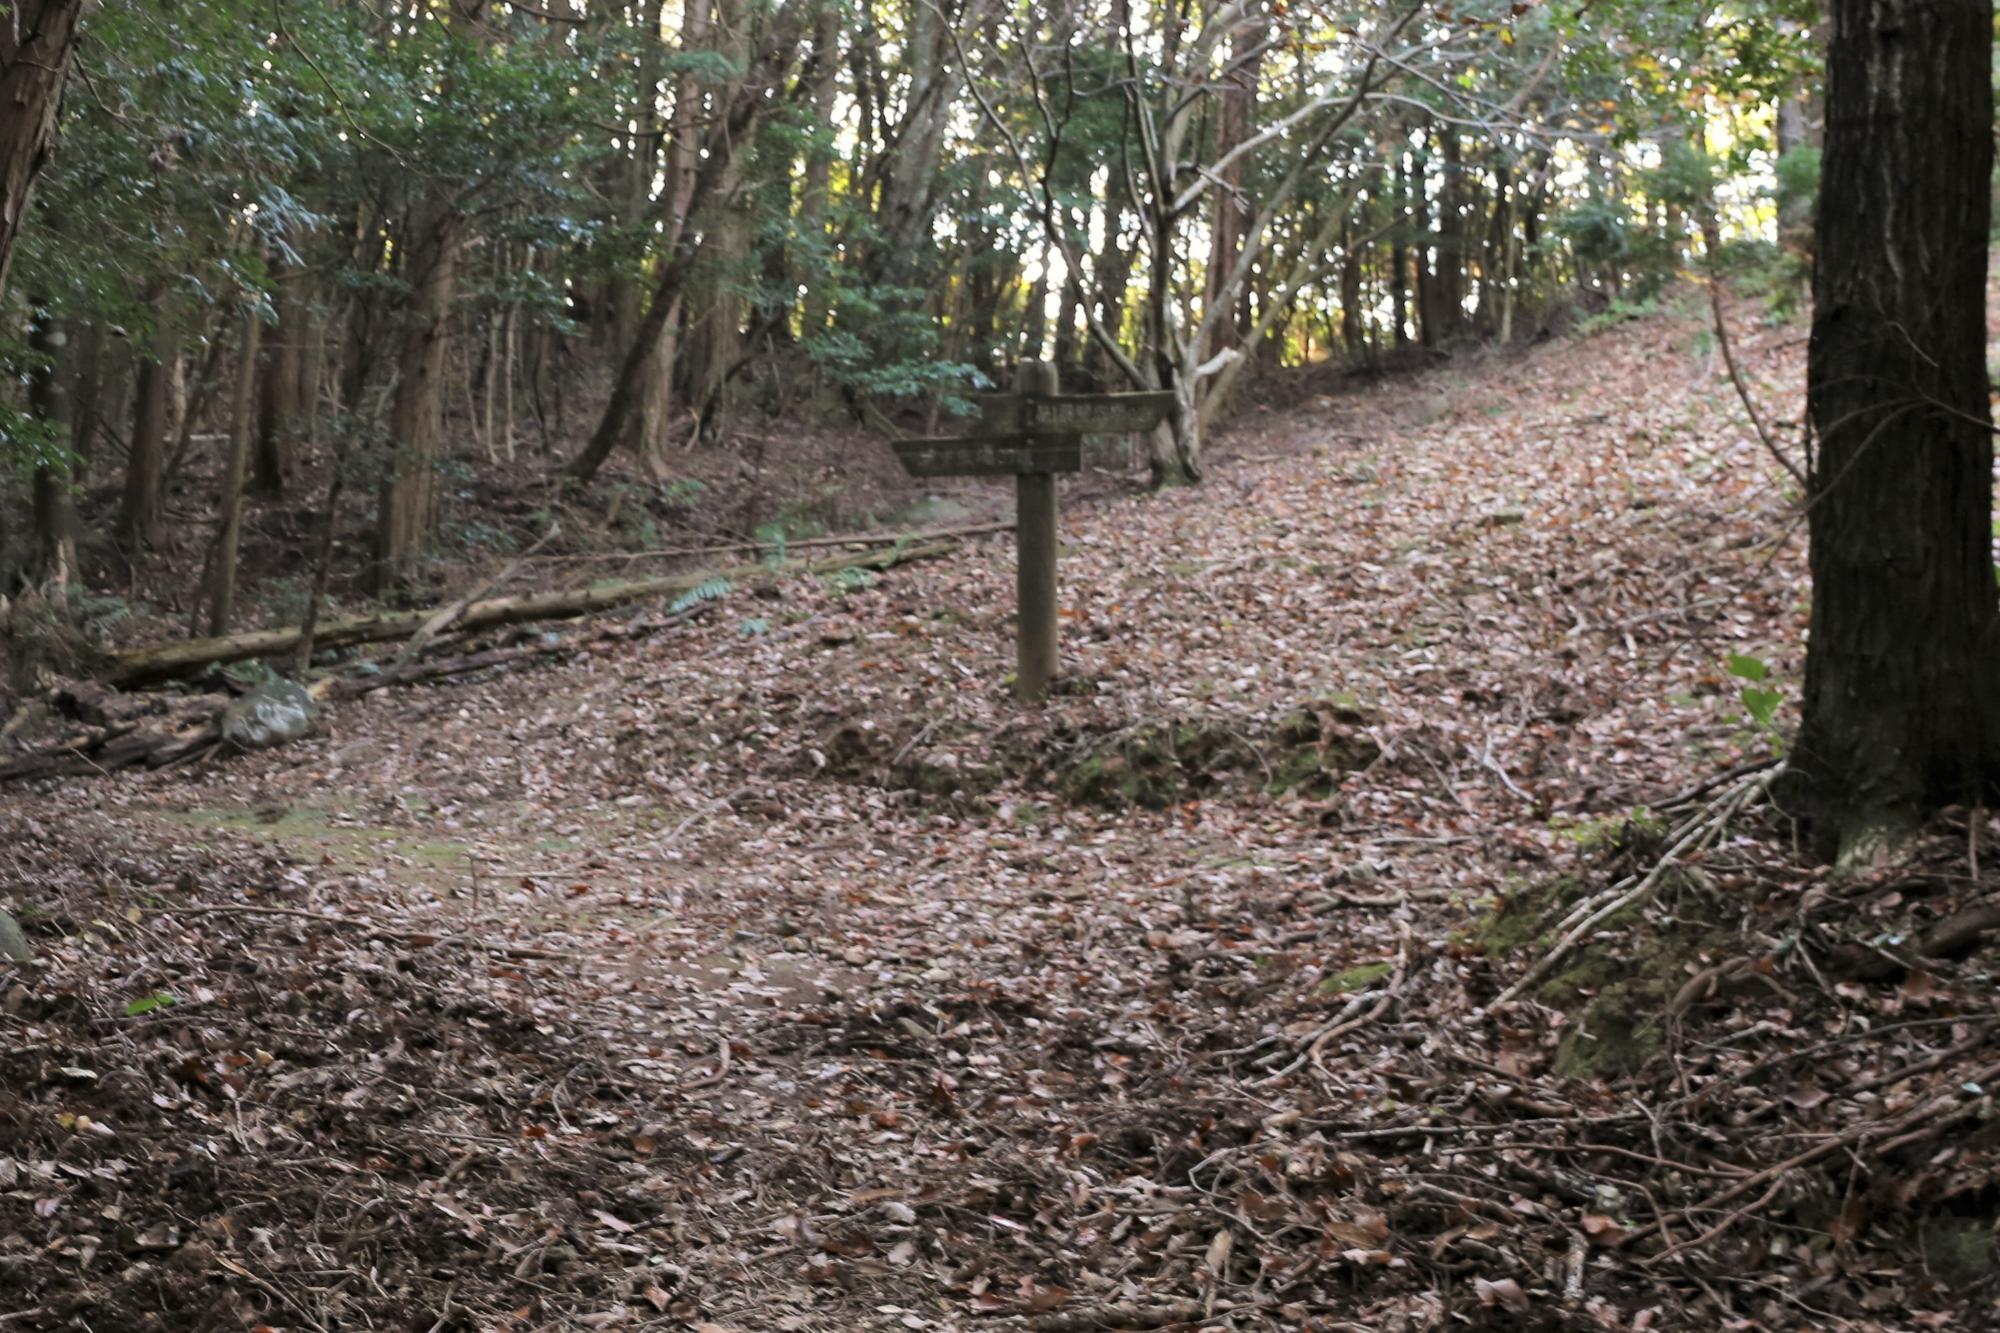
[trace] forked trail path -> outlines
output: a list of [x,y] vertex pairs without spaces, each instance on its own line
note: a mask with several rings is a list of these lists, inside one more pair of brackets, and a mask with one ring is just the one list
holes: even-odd
[[[353,1328],[388,1311],[435,1328],[1425,1327],[1512,1301],[1504,1279],[1558,1327],[1678,1298],[1595,1254],[1564,1291],[1582,1216],[1651,1217],[1639,1200],[1593,1199],[1591,1177],[1495,1172],[1503,1154],[1449,1161],[1411,1124],[1635,1115],[1612,1085],[1556,1076],[1554,1010],[1495,1021],[1480,1009],[1521,966],[1476,944],[1493,903],[1580,867],[1596,829],[1760,750],[1720,663],[1740,652],[1795,680],[1804,552],[1785,488],[1690,319],[1665,317],[1247,417],[1198,491],[1121,499],[1064,515],[1061,689],[1039,709],[1010,700],[1012,549],[998,538],[873,579],[791,584],[774,600],[735,594],[692,623],[526,671],[343,703],[309,743],[196,771],[82,783],[11,803],[17,857],[87,845],[64,910],[88,920],[93,885],[126,884],[139,905],[53,968],[126,967],[127,990],[182,998],[125,1035],[134,1087],[95,1089],[130,1180],[155,1183],[173,1246],[141,1257],[183,1303],[229,1299],[286,1327]],[[1737,341],[1778,416],[1798,400],[1803,328],[1755,328],[1746,309]],[[136,1308],[130,1256],[80,1279],[108,1309]],[[174,1073],[173,1051],[213,1066],[212,1080]]]

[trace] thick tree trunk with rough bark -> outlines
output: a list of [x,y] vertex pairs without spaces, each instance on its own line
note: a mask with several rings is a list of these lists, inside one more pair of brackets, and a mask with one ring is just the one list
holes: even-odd
[[1992,475],[1984,321],[1993,125],[1991,0],[1834,0],[1829,60],[1828,111],[1809,373],[1809,409],[1821,443],[1810,477],[1812,608],[1802,727],[1792,759],[1797,778],[1787,798],[1809,820],[1819,850],[1851,861],[1905,831],[1942,803],[1975,799],[1995,769],[1996,593],[1991,547]]
[[27,214],[32,187],[44,161],[56,123],[84,0],[17,0],[0,11],[0,291],[4,291],[9,264]]
[[435,524],[443,388],[450,312],[456,288],[456,270],[462,220],[447,200],[431,199],[415,207],[405,236],[410,248],[406,276],[414,293],[402,333],[398,380],[389,415],[389,433],[393,454],[380,490],[373,585],[378,592],[406,581]]

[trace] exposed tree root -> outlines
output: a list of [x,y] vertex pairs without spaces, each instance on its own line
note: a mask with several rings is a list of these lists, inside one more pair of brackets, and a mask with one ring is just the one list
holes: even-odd
[[1583,898],[1558,924],[1559,940],[1527,973],[1508,986],[1494,1001],[1495,1006],[1510,1003],[1536,988],[1595,929],[1620,912],[1643,903],[1657,890],[1667,873],[1714,843],[1735,816],[1764,796],[1784,770],[1783,764],[1751,773],[1724,789],[1723,793],[1669,831],[1666,851],[1647,871],[1624,878],[1605,891]]

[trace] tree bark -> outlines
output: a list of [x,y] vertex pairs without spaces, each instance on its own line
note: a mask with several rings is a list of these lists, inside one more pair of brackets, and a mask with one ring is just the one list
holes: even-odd
[[[747,140],[764,111],[777,102],[765,92],[778,89],[797,48],[799,14],[796,7],[788,7],[759,39],[756,57],[706,139],[706,155],[699,158],[685,196],[685,223],[670,240],[661,259],[650,303],[622,360],[603,413],[587,446],[561,471],[582,482],[592,478],[614,449],[637,437],[657,357],[695,265],[703,258],[703,231],[709,209],[731,173],[735,153]],[[676,120],[686,118],[677,106]]]
[[1393,207],[1397,218],[1394,228],[1390,257],[1391,268],[1389,285],[1393,327],[1393,343],[1397,347],[1405,346],[1409,340],[1409,307],[1408,292],[1409,248],[1406,241],[1411,231],[1406,222],[1411,185],[1407,145],[1399,143],[1395,154]]
[[439,458],[443,383],[462,219],[448,200],[436,196],[415,206],[404,239],[410,248],[406,276],[414,292],[400,343],[400,375],[390,410],[389,437],[394,452],[380,490],[372,587],[379,593],[406,582],[434,527],[437,507],[436,466]]
[[1975,800],[1995,770],[1996,589],[1991,549],[1992,474],[1984,311],[1992,164],[1991,0],[1833,0],[1827,105],[1828,114],[1809,368],[1809,410],[1821,444],[1809,478],[1812,602],[1803,714],[1787,799],[1808,819],[1818,851],[1848,861],[1866,857],[1944,803]]
[[[470,603],[453,623],[457,631],[580,616],[658,597],[685,593],[716,580],[765,585],[780,575],[798,573],[827,574],[850,568],[884,570],[915,561],[942,556],[958,549],[959,542],[947,540],[819,561],[792,561],[776,567],[758,563],[559,591],[488,599]],[[103,679],[120,688],[143,686],[199,673],[212,665],[292,653],[302,637],[300,628],[269,628],[111,653]],[[326,648],[410,638],[438,613],[439,608],[386,611],[318,624],[314,642]]]
[[156,292],[152,302],[155,325],[151,354],[141,361],[136,377],[132,430],[127,459],[119,530],[120,544],[129,556],[135,556],[156,539],[161,512],[161,483],[169,425],[168,381],[178,354],[178,338],[169,299],[163,289]]
[[48,448],[39,451],[32,479],[33,546],[30,573],[34,581],[54,591],[67,587],[77,569],[77,523],[73,504],[71,459],[63,454],[60,439],[73,424],[65,421],[71,407],[64,392],[60,344],[46,299],[32,299],[28,344],[42,358],[32,371],[28,387],[29,404],[37,420],[53,433]]
[[261,495],[281,495],[294,473],[295,442],[301,410],[301,380],[304,304],[299,298],[304,272],[296,267],[284,266],[273,274],[274,303],[278,320],[274,338],[263,340],[265,364],[260,382],[254,453],[254,487]]
[[75,43],[84,0],[14,0],[0,16],[0,292],[4,292],[11,259],[26,217],[34,182],[42,167],[57,123],[65,81]]
[[208,624],[211,636],[229,633],[236,592],[244,489],[254,434],[259,431],[257,390],[259,380],[262,321],[253,301],[244,312],[239,349],[239,364],[233,397],[229,446],[219,503]]

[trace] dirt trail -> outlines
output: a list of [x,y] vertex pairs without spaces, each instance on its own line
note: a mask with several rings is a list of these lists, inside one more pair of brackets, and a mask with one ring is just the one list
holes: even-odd
[[[556,666],[343,704],[312,742],[205,770],[66,786],[10,805],[17,873],[55,885],[39,938],[51,961],[12,998],[4,1073],[33,1092],[0,1126],[0,1179],[0,1277],[46,1312],[18,1327],[236,1327],[582,1328],[1434,1328],[1455,1318],[1548,1328],[1714,1327],[1726,1316],[1803,1319],[1784,1260],[1727,1279],[1642,1268],[1603,1237],[1697,1202],[1737,1165],[1685,1117],[1650,1129],[1614,1050],[1595,1080],[1556,1007],[1481,1008],[1525,962],[1484,942],[1495,909],[1568,875],[1596,882],[1629,813],[1765,748],[1719,664],[1741,652],[1795,678],[1802,582],[1784,494],[1689,321],[1677,316],[1315,404],[1240,428],[1204,490],[1095,506],[1064,526],[1064,685],[1040,710],[1008,700],[1012,548],[1000,539],[886,577],[806,585]],[[1782,393],[1799,387],[1800,331],[1742,328],[1742,356]],[[1568,1123],[1546,1155],[1479,1139]],[[1721,1157],[1642,1179],[1615,1155]],[[1583,1164],[1560,1151],[1589,1125],[1614,1146]],[[1912,1278],[1899,1299],[1944,1309],[1938,1286]],[[110,971],[116,1003],[76,988]]]

